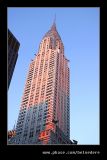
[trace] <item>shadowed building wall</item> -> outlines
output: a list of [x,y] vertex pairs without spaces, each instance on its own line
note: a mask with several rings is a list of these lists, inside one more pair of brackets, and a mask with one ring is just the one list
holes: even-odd
[[10,30],[8,28],[8,89],[12,78],[12,77],[16,63],[18,56],[18,52],[20,44],[13,34],[12,34]]

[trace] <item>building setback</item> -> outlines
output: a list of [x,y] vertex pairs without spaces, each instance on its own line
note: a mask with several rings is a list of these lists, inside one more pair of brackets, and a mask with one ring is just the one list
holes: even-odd
[[57,31],[55,21],[49,31],[45,35],[42,40],[40,44],[38,52],[35,56],[34,60],[32,60],[30,64],[26,82],[23,95],[19,114],[16,129],[16,136],[8,143],[19,144],[74,144],[74,142],[70,140],[70,96],[69,89],[70,91],[69,76],[69,60],[65,57],[64,52],[64,47],[60,36]]
[[10,30],[8,28],[8,89],[12,78],[13,73],[16,63],[18,56],[18,52],[20,44],[13,34],[12,34]]

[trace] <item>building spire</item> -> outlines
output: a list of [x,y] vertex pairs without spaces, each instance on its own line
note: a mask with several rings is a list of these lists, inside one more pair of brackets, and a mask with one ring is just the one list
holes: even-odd
[[56,39],[60,39],[61,41],[61,38],[57,31],[56,24],[56,15],[55,13],[53,20],[53,22],[49,30],[45,35],[43,38],[46,37],[55,37]]
[[52,24],[51,30],[56,30],[56,15],[55,13],[54,17],[53,26]]
[[56,13],[54,16],[54,20],[53,24],[56,24]]

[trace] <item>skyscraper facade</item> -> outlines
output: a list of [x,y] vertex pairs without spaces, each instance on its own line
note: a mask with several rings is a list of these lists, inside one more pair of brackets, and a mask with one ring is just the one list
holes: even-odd
[[8,89],[12,78],[13,73],[16,63],[18,56],[18,52],[20,44],[18,41],[9,29],[8,30]]
[[64,52],[64,46],[60,36],[57,31],[55,21],[49,31],[45,35],[42,40],[40,44],[38,52],[33,59],[30,64],[26,82],[22,99],[19,115],[16,128],[16,137],[11,140],[11,143],[22,144],[74,144],[70,139],[70,94],[69,89],[70,91],[70,86],[69,77],[70,79],[69,70],[69,60],[65,57]]

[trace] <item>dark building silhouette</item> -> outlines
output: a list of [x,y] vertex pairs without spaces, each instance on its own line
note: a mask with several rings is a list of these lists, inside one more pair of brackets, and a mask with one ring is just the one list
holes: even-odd
[[13,34],[12,34],[10,30],[8,28],[8,89],[12,78],[12,77],[15,66],[18,56],[18,52],[20,44]]

